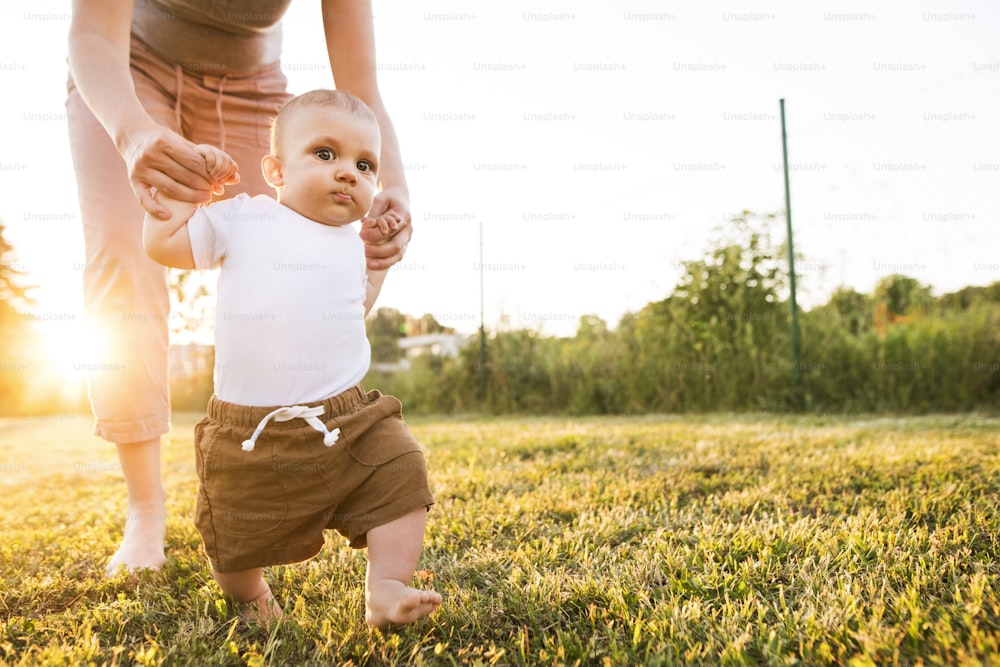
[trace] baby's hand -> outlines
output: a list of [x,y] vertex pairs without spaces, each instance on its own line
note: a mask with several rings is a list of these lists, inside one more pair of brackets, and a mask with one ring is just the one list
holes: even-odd
[[401,228],[401,217],[394,211],[390,210],[374,219],[366,216],[362,218],[362,229],[367,228],[377,229],[383,236],[390,237],[396,233]]
[[238,167],[235,161],[225,152],[211,145],[201,144],[196,147],[204,159],[206,168],[212,182],[212,194],[217,195],[224,194],[224,186],[239,183]]

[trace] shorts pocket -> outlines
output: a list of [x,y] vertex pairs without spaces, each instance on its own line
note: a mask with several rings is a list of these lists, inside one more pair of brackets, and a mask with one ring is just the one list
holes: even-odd
[[376,390],[368,393],[368,399],[362,408],[340,420],[341,436],[345,438],[348,454],[359,464],[370,467],[382,466],[403,455],[416,451],[421,451],[419,445],[406,426],[402,418],[402,407],[400,401],[394,396],[382,395]]
[[273,461],[273,443],[266,433],[259,437],[253,452],[243,452],[240,442],[241,434],[228,427],[207,425],[201,430],[199,446],[199,473],[201,484],[200,502],[204,503],[215,533],[238,537],[261,534],[276,529],[284,520],[288,512],[287,500]]

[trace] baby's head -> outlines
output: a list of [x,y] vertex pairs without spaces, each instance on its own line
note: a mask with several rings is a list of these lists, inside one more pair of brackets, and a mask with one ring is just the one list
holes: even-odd
[[342,225],[356,221],[367,213],[376,193],[380,146],[380,132],[374,113],[358,98],[346,92],[333,90],[315,90],[295,97],[281,109],[272,126],[270,154],[262,159],[262,169],[267,182],[276,188],[279,202],[306,217],[323,224]]

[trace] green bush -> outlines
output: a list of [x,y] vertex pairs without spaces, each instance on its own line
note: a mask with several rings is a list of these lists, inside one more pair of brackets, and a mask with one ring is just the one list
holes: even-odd
[[[788,410],[801,403],[806,410],[843,413],[995,410],[1000,403],[1000,283],[986,287],[970,287],[934,300],[929,290],[910,277],[896,275],[883,278],[870,296],[842,287],[824,305],[800,314],[801,354],[798,363],[790,355],[789,304],[781,297],[787,284],[779,251],[772,249],[767,227],[774,218],[746,215],[735,220],[728,236],[702,260],[685,263],[685,272],[671,296],[624,316],[615,331],[594,315],[582,317],[575,337],[549,338],[528,330],[496,331],[488,336],[484,363],[478,345],[468,345],[457,359],[418,358],[410,371],[379,377],[378,381],[399,393],[410,410],[423,413],[478,412],[490,414],[614,414],[678,412]],[[886,325],[874,326],[878,309]]]

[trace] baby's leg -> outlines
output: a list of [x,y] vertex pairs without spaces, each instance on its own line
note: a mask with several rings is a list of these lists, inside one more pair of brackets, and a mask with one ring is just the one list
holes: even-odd
[[383,628],[411,623],[434,612],[442,602],[441,595],[433,591],[424,591],[408,587],[417,564],[423,541],[426,509],[420,508],[403,517],[369,530],[367,534],[368,556],[368,567],[366,579],[366,623],[370,626]]
[[263,623],[279,620],[283,614],[281,607],[273,596],[267,583],[262,576],[262,567],[230,573],[221,573],[212,568],[212,574],[224,592],[237,601],[241,617],[246,621],[252,621]]

